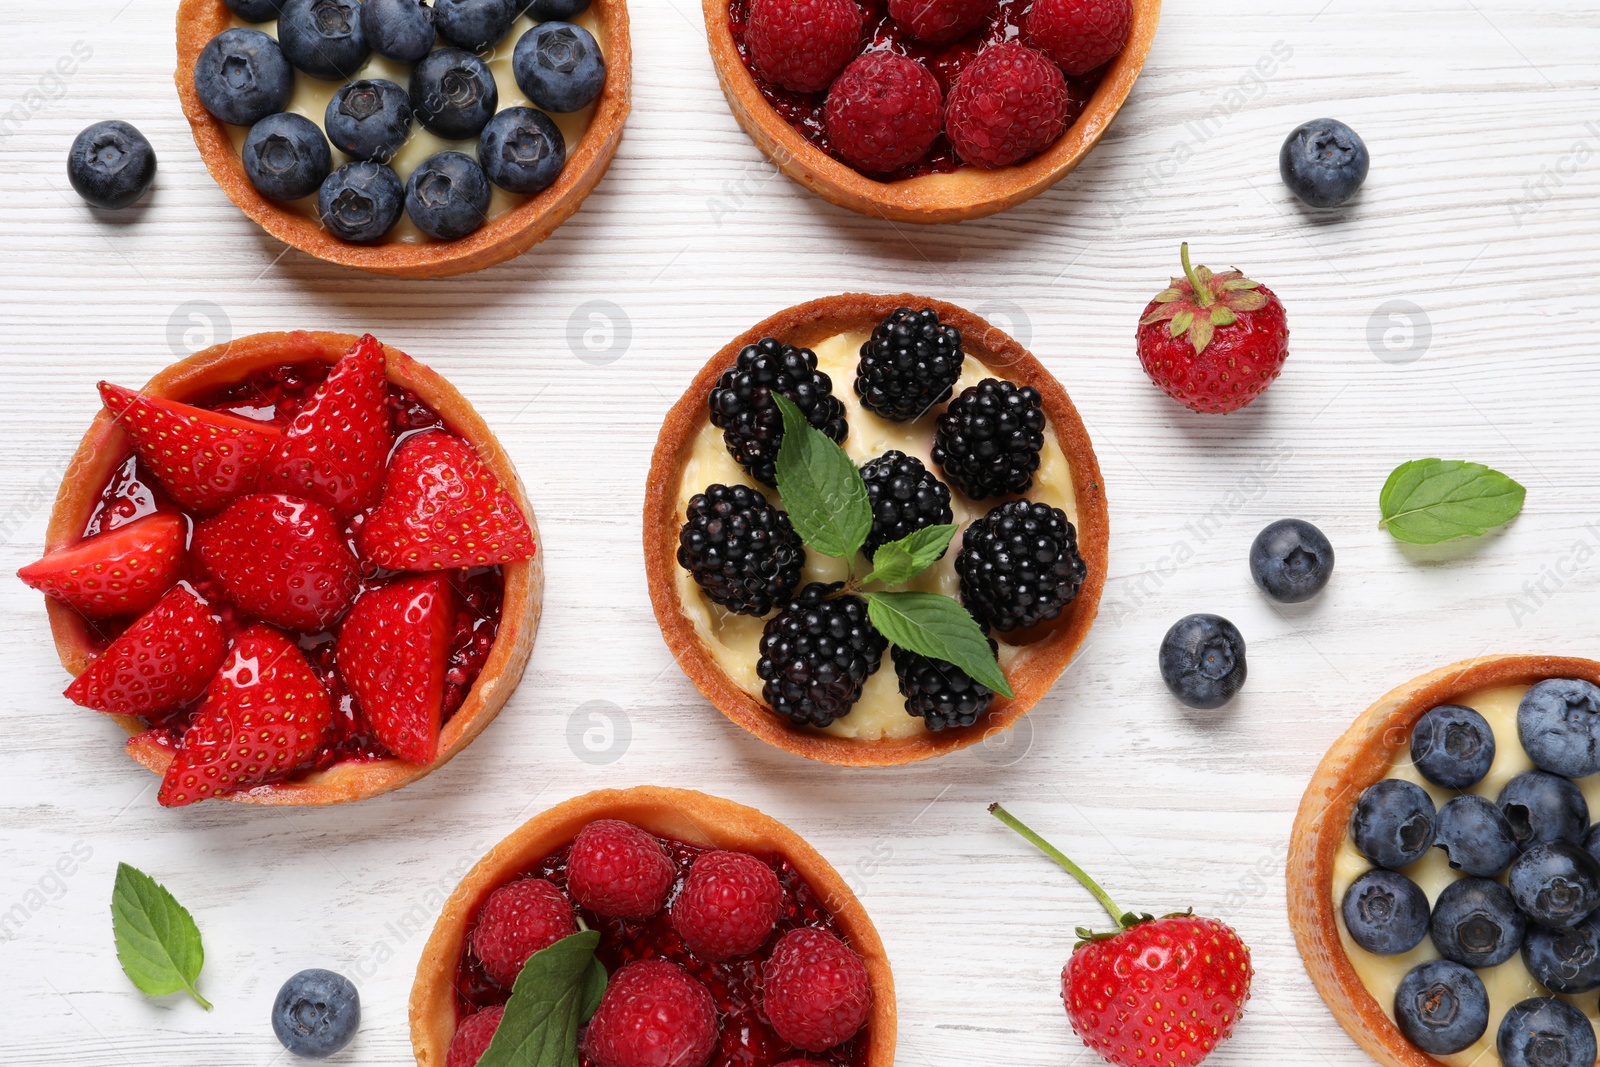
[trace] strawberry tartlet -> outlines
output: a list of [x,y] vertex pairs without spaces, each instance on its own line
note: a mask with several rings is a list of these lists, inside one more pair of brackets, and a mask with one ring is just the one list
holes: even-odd
[[162,775],[159,802],[175,808],[211,798],[282,804],[333,804],[395,789],[441,765],[480,732],[513,690],[531,649],[542,585],[532,515],[504,452],[464,399],[435,373],[370,337],[302,333],[252,336],[175,364],[140,392],[101,382],[102,410],[69,468],[49,528],[46,556],[19,571],[21,580],[45,593],[62,664],[76,677],[65,693],[72,702],[113,717],[129,731],[128,753]]

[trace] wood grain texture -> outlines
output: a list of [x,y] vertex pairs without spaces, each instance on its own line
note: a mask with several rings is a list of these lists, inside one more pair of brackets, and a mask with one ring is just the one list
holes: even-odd
[[[901,228],[828,206],[777,173],[736,125],[716,84],[693,0],[638,0],[634,110],[615,165],[581,210],[548,241],[509,264],[443,283],[376,279],[287,253],[229,204],[202,167],[172,90],[172,3],[75,0],[10,10],[0,73],[0,308],[7,344],[0,401],[0,541],[11,570],[37,551],[56,478],[96,407],[95,379],[136,383],[207,337],[203,310],[229,335],[295,327],[374,333],[445,373],[476,405],[518,463],[545,536],[546,612],[526,681],[484,737],[439,773],[398,793],[340,811],[156,810],[152,777],[121,755],[118,728],[66,703],[40,601],[16,582],[0,583],[8,619],[0,839],[0,985],[11,1011],[0,1063],[32,1067],[287,1063],[266,1023],[273,993],[297,969],[329,965],[358,981],[367,1021],[342,1064],[407,1064],[406,998],[426,934],[452,885],[489,846],[542,807],[597,787],[649,783],[697,788],[761,808],[804,834],[858,890],[897,968],[901,1061],[909,1067],[1093,1064],[1069,1033],[1057,994],[1075,923],[1098,920],[1089,897],[983,811],[995,799],[1048,834],[1134,906],[1190,905],[1233,922],[1256,952],[1257,995],[1237,1037],[1211,1059],[1219,1067],[1355,1067],[1372,1062],[1340,1031],[1305,977],[1285,922],[1283,862],[1294,809],[1321,755],[1364,707],[1405,678],[1488,650],[1595,656],[1600,528],[1593,249],[1600,240],[1600,124],[1593,109],[1600,17],[1576,0],[1236,0],[1168,5],[1144,75],[1102,145],[1057,187],[1008,213],[955,227]],[[646,596],[638,526],[649,454],[664,411],[713,351],[771,312],[817,296],[847,291],[920,291],[965,305],[1014,334],[1064,382],[1094,436],[1112,507],[1111,570],[1098,624],[1079,659],[1018,735],[920,766],[865,772],[818,766],[764,747],[714,712],[680,673],[659,637]],[[1290,365],[1262,402],[1226,419],[1186,414],[1147,384],[1131,351],[1137,313],[1176,268],[1181,238],[1211,267],[1241,266],[1285,298],[1292,332]],[[1376,493],[1393,465],[1429,454],[1478,460],[1527,484],[1528,510],[1512,527],[1467,546],[1406,550],[1377,529]],[[116,968],[106,911],[118,859],[150,871],[192,909],[206,936],[208,1016],[189,1003],[145,1001]],[[1190,714],[1169,700],[1154,670],[1156,644],[1172,620],[1197,609],[1228,615],[1250,639],[1251,683],[1225,712]],[[1326,218],[1301,212],[1278,183],[1275,152],[1294,124],[1325,113],[1352,123],[1371,145],[1374,169],[1357,205]],[[124,218],[99,220],[70,193],[62,161],[76,131],[108,116],[138,124],[161,156],[157,190]],[[1337,545],[1340,569],[1325,596],[1303,609],[1273,609],[1249,584],[1245,551],[1262,524],[1289,514],[1316,521]],[[1389,300],[1408,300],[1427,315],[1429,345],[1407,353],[1405,321],[1374,315]],[[606,752],[602,713],[631,738]]]

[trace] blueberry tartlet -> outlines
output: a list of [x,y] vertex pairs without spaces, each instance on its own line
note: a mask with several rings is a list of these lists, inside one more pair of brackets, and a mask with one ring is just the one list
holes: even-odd
[[[505,1024],[531,1043],[520,1050],[532,1062],[579,1062],[589,1067],[671,1064],[675,1067],[773,1067],[804,1062],[825,1067],[891,1067],[896,1040],[896,1008],[892,974],[880,940],[863,907],[833,867],[790,828],[753,809],[697,792],[655,787],[600,791],[570,800],[532,819],[496,846],[469,872],[445,903],[419,964],[410,1004],[411,1038],[419,1067],[475,1067]],[[585,1008],[529,1033],[526,1021],[559,994],[553,961],[576,948],[590,973]]]
[[1595,1063],[1600,1004],[1600,831],[1591,827],[1591,804],[1600,800],[1600,663],[1582,659],[1493,655],[1431,672],[1388,694],[1356,721],[1324,758],[1299,808],[1288,864],[1288,915],[1309,974],[1341,1025],[1379,1062],[1394,1067],[1461,1067],[1490,1064],[1586,1067]]
[[108,716],[129,733],[128,755],[162,776],[159,802],[176,808],[212,798],[281,806],[333,804],[384,793],[430,773],[470,743],[498,713],[521,678],[536,632],[543,582],[533,515],[509,458],[470,404],[437,373],[369,336],[292,332],[248,336],[174,364],[137,391],[101,382],[102,407],[67,470],[49,523],[45,555],[18,576],[44,593],[60,661],[74,679],[65,694],[73,703]]
[[183,0],[178,14],[178,90],[203,158],[228,196],[273,236],[324,260],[395,276],[428,277],[462,273],[498,263],[540,242],[573,213],[601,178],[616,150],[629,106],[631,53],[625,0],[549,3],[510,0]]
[[[848,765],[898,765],[965,747],[1015,723],[1053,684],[1088,633],[1104,583],[1108,527],[1099,467],[1080,418],[1060,384],[1012,339],[962,308],[913,296],[846,295],[811,302],[776,315],[734,340],[706,365],[664,420],[647,484],[644,536],[650,593],[666,642],[695,685],[734,722],[767,742],[812,759]],[[831,455],[846,509],[818,526],[794,465],[810,454]],[[900,625],[902,610],[916,614],[920,625],[959,630],[964,649],[927,645]],[[830,547],[827,523],[853,527],[854,537]]]

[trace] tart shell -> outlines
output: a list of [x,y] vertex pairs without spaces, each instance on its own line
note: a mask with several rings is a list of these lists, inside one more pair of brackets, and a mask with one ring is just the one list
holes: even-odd
[[1412,729],[1426,711],[1487,688],[1533,683],[1550,678],[1580,678],[1600,685],[1600,662],[1585,659],[1526,655],[1494,655],[1463,661],[1425,674],[1391,691],[1363,713],[1327,753],[1308,786],[1294,824],[1287,869],[1288,917],[1307,972],[1336,1019],[1363,1050],[1385,1067],[1445,1067],[1444,1063],[1409,1044],[1360,980],[1341,941],[1331,890],[1335,857],[1347,835],[1350,817],[1362,791],[1389,773],[1396,751],[1409,744]]
[[177,15],[177,67],[174,77],[181,106],[206,167],[226,195],[248,216],[275,238],[324,261],[385,275],[413,278],[436,278],[476,271],[514,257],[542,241],[574,213],[604,175],[619,146],[631,100],[631,50],[626,0],[593,0],[591,9],[599,21],[608,75],[589,125],[554,183],[464,238],[447,242],[408,243],[392,241],[366,246],[345,242],[328,233],[316,218],[262,196],[250,182],[225,125],[201,104],[192,76],[196,59],[212,37],[232,25],[232,14],[222,0],[180,0]]
[[1028,161],[992,170],[965,165],[956,171],[893,182],[878,182],[828,155],[795,130],[769,103],[741,57],[733,37],[727,0],[702,0],[709,45],[718,78],[734,116],[762,152],[788,177],[831,203],[867,216],[909,223],[949,223],[984,217],[1009,209],[1045,191],[1074,169],[1099,142],[1122,106],[1146,62],[1161,14],[1161,0],[1133,0],[1133,21],[1128,40],[1119,55],[1108,64],[1103,77],[1082,113],[1051,147]]
[[[505,564],[501,623],[491,652],[464,703],[443,727],[435,760],[424,766],[393,759],[341,763],[300,780],[256,787],[222,798],[240,803],[315,806],[359,800],[394,790],[428,775],[466,747],[494,718],[518,684],[532,649],[540,614],[544,583],[541,551],[530,561]],[[334,363],[358,340],[354,335],[316,332],[258,333],[202,351],[163,370],[140,391],[184,402],[241,380],[255,372],[287,364],[315,362]],[[47,530],[46,553],[77,543],[112,472],[132,451],[131,443],[107,410],[101,408],[64,474]],[[511,459],[467,400],[439,374],[393,347],[384,346],[388,381],[415,393],[443,418],[448,428],[472,444],[477,454],[519,504],[537,540],[536,519]],[[77,677],[93,659],[92,638],[83,618],[65,604],[47,598],[47,611],[62,667]],[[165,752],[134,757],[157,774],[163,774],[173,757]],[[137,718],[111,715],[131,736],[146,728]]]
[[[888,766],[919,761],[964,748],[1014,724],[1050,689],[1085,640],[1096,614],[1106,575],[1109,529],[1108,508],[1099,465],[1085,427],[1066,391],[1041,363],[1005,333],[974,314],[950,304],[909,294],[885,295],[846,294],[801,304],[767,319],[730,342],[707,363],[667,415],[653,455],[644,508],[644,548],[650,596],[667,645],[695,686],[733,722],[765,742],[810,759],[847,766]],[[871,329],[898,307],[933,308],[942,322],[961,330],[965,352],[1008,380],[1037,389],[1071,470],[1078,512],[1078,545],[1089,572],[1076,598],[1056,620],[1042,625],[1027,654],[1006,670],[1015,698],[997,698],[990,711],[973,726],[900,739],[852,740],[793,726],[737,685],[717,663],[682,609],[676,583],[676,552],[682,519],[677,510],[677,489],[704,418],[708,393],[744,346],[768,337],[806,348],[842,332]]]
[[528,821],[497,845],[473,867],[446,902],[421,957],[409,1005],[412,1037],[418,1067],[442,1067],[458,1023],[454,980],[472,920],[490,893],[570,842],[584,826],[598,819],[621,819],[654,834],[702,847],[755,852],[778,852],[788,859],[834,915],[844,939],[865,962],[873,995],[863,1067],[892,1067],[896,1042],[897,1012],[891,968],[881,941],[864,907],[830,863],[790,828],[755,809],[703,793],[666,787],[642,786],[629,789],[597,791],[569,800]]

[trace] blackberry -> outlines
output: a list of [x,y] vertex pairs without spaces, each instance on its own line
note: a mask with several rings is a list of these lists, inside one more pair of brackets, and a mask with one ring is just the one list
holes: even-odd
[[763,697],[771,709],[797,725],[824,727],[850,712],[869,676],[877,671],[888,643],[869,622],[866,602],[858,596],[828,597],[842,587],[842,583],[805,585],[791,603],[765,624],[756,672],[764,680]]
[[763,616],[777,606],[788,601],[805,563],[805,549],[785,513],[771,505],[759,491],[746,486],[713,484],[690,500],[679,540],[678,563],[689,571],[710,599],[737,614]]
[[950,490],[917,459],[895,449],[866,463],[861,469],[873,515],[873,522],[865,547],[869,559],[882,545],[899,539],[931,525],[950,524],[953,519]]
[[882,321],[875,329],[870,339],[862,345],[854,388],[864,407],[889,420],[912,421],[949,398],[961,373],[964,360],[961,335],[958,329],[942,324],[932,309],[916,311],[901,307]]
[[[932,659],[899,647],[891,649],[893,661],[908,714],[923,718],[928,729],[935,732],[950,728],[971,727],[992,704],[996,693],[949,663]],[[997,651],[996,642],[990,638],[991,651]]]
[[1057,617],[1077,595],[1087,575],[1087,567],[1077,549],[1076,529],[1059,508],[1019,499],[999,505],[968,525],[954,566],[960,578],[961,600],[979,622],[1002,631],[1023,629]]
[[990,377],[963,391],[937,420],[932,460],[941,467],[948,481],[973,500],[1024,493],[1031,485],[1040,460],[1045,419],[1038,390]]
[[848,431],[843,404],[833,395],[830,377],[817,369],[815,353],[766,338],[741,350],[733,367],[722,375],[708,397],[712,423],[723,430],[726,449],[751,475],[768,486],[776,486],[775,462],[781,441],[783,426],[780,412],[770,398],[773,389],[793,401],[813,426],[838,443],[844,440]]

